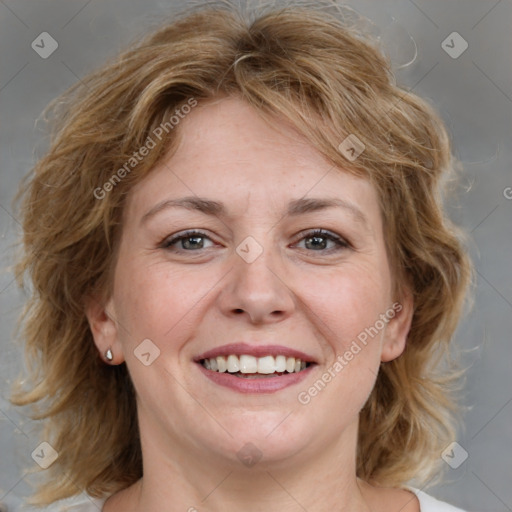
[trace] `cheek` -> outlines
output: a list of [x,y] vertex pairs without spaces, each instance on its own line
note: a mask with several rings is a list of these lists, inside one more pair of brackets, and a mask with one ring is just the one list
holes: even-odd
[[317,319],[315,323],[322,331],[323,337],[328,340],[336,353],[344,352],[352,341],[357,339],[358,335],[374,325],[378,319],[389,307],[390,292],[388,275],[375,267],[368,265],[348,265],[332,272],[323,274],[317,274],[314,278],[302,279],[304,283],[301,287],[303,297],[310,310]]
[[314,313],[315,324],[325,345],[324,351],[328,356],[312,386],[302,390],[298,397],[300,403],[306,406],[310,404],[319,412],[318,417],[323,418],[324,411],[328,411],[329,421],[338,429],[345,428],[347,418],[354,418],[364,406],[374,386],[380,365],[381,341],[386,326],[382,327],[378,317],[389,309],[387,281],[378,279],[368,269],[352,268],[346,272],[338,272],[327,279],[315,279],[313,285],[307,289],[308,305]]
[[187,269],[171,269],[169,264],[160,262],[152,264],[141,260],[134,260],[127,263],[118,275],[114,293],[117,318],[122,327],[127,331],[134,342],[140,342],[141,339],[150,338],[163,347],[165,341],[172,337],[174,341],[179,334],[185,335],[197,321],[194,317],[194,309],[200,307],[201,300],[206,299],[209,291],[214,290],[221,276],[211,271],[200,271],[192,265]]

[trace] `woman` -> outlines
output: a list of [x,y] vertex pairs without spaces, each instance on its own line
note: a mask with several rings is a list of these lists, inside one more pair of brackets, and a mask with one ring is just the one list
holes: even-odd
[[[32,387],[16,393],[16,404],[38,404],[37,418],[46,418],[45,440],[55,452],[35,501],[75,511],[329,510],[426,512],[458,510],[418,490],[440,478],[441,453],[455,438],[455,406],[450,394],[454,375],[436,370],[435,362],[447,355],[469,279],[470,267],[455,231],[441,211],[440,180],[451,168],[450,144],[442,122],[425,102],[395,85],[386,60],[372,43],[333,15],[316,8],[292,7],[265,12],[249,23],[233,8],[203,8],[175,19],[89,77],[59,100],[54,140],[24,190],[23,216],[25,254],[18,271],[27,273],[35,288],[24,322],[27,347],[32,363]],[[74,505],[62,500],[83,492],[84,499]]]

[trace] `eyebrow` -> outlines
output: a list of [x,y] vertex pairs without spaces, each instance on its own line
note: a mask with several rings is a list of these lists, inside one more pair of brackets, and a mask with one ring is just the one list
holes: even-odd
[[[346,200],[338,198],[300,198],[289,202],[285,216],[292,217],[336,207],[348,211],[357,222],[368,227],[368,220],[360,209],[352,203]],[[170,208],[184,208],[188,210],[201,212],[207,215],[218,217],[228,217],[226,208],[222,203],[212,200],[195,196],[190,196],[181,198],[164,200],[160,202],[143,215],[140,223],[145,223],[152,217],[163,210]]]

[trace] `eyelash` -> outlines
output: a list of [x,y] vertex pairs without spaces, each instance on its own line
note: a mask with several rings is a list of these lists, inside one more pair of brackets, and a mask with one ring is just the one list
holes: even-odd
[[[317,252],[330,254],[331,253],[350,248],[351,246],[347,241],[331,232],[321,229],[313,229],[299,234],[300,238],[295,243],[299,242],[305,239],[318,237],[327,239],[333,241],[338,246],[330,249],[322,249],[318,251],[308,251],[311,252]],[[166,239],[159,246],[164,249],[172,250],[172,246],[181,241],[189,238],[196,237],[211,239],[206,233],[196,230],[190,230]],[[179,252],[198,252],[202,249],[194,250],[181,249]]]
[[352,248],[348,241],[337,235],[331,232],[321,229],[313,229],[300,233],[297,241],[301,241],[308,238],[312,238],[316,237],[323,238],[333,241],[337,246],[337,247],[329,249],[323,249],[320,251],[311,251],[314,252],[323,252],[328,254],[342,250]]

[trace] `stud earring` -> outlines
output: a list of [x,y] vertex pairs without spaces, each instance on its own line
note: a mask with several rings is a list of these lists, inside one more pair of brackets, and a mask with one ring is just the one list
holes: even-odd
[[109,362],[112,362],[113,360],[113,354],[111,349],[109,347],[104,354],[106,360]]

